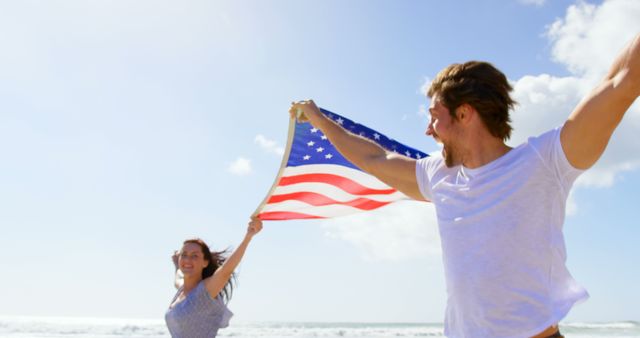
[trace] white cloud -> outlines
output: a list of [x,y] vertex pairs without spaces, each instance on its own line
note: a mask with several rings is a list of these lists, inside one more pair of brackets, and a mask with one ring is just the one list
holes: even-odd
[[425,77],[424,80],[424,81],[419,90],[419,94],[425,96],[427,95],[427,92],[433,80],[429,77]]
[[553,127],[562,125],[579,100],[583,97],[587,87],[582,79],[575,77],[556,77],[545,74],[535,76],[524,76],[513,84],[514,90],[513,97],[519,103],[512,115],[514,130],[510,143],[515,145],[525,141],[530,135],[537,135]]
[[264,150],[269,153],[272,153],[281,156],[284,154],[284,148],[278,145],[276,141],[268,139],[264,136],[262,134],[258,134],[253,141],[257,144]]
[[579,2],[575,5],[569,7],[564,18],[556,20],[549,28],[547,34],[552,43],[552,56],[554,60],[566,65],[573,74],[592,80],[599,79],[605,74],[616,55],[622,48],[640,29],[640,2],[633,0],[611,0],[597,6],[583,2]]
[[430,203],[407,201],[389,205],[373,211],[324,221],[322,224],[328,237],[344,240],[354,245],[360,252],[365,259],[374,260],[389,260],[394,261],[406,259],[424,257],[428,255],[440,255],[441,250],[434,206]]
[[[514,132],[511,144],[518,144],[531,135],[537,135],[552,127],[561,125],[581,99],[593,88],[604,75],[620,50],[640,29],[640,2],[627,0],[611,0],[597,6],[581,2],[568,8],[565,18],[557,19],[548,29],[547,35],[552,44],[552,58],[565,66],[571,72],[570,76],[560,77],[544,74],[533,76],[525,76],[514,82],[514,98],[520,103],[513,115]],[[595,166],[578,179],[576,186],[603,187],[611,187],[621,173],[640,168],[640,144],[637,140],[637,136],[640,132],[640,106],[636,103],[627,113],[623,121],[616,131],[604,155]]]
[[[419,90],[418,94],[422,96],[426,96],[429,88],[433,80],[428,77],[424,77],[424,81]],[[430,117],[426,104],[421,104],[418,109],[417,116],[420,118],[428,120]]]
[[547,0],[518,0],[521,4],[528,5],[533,5],[537,7],[540,7],[544,5],[546,1]]
[[237,159],[228,166],[227,171],[234,175],[241,176],[245,176],[251,173],[252,172],[251,161],[251,160],[246,158],[240,157],[237,158]]

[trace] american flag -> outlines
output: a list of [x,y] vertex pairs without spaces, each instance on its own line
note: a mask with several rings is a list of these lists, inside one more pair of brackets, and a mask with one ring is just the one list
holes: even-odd
[[[254,214],[263,220],[280,220],[330,218],[375,209],[409,197],[390,187],[373,176],[364,172],[343,157],[334,147],[323,133],[309,123],[298,123],[291,118],[286,150],[280,170],[272,188]],[[376,143],[385,149],[415,159],[424,158],[426,154],[389,138],[384,135],[332,112],[320,108],[322,113],[352,133],[366,138]]]

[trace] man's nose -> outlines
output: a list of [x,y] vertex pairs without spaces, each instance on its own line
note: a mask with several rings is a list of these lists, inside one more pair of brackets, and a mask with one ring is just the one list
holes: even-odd
[[428,136],[432,136],[434,135],[433,122],[430,122],[428,125],[426,130],[425,133]]

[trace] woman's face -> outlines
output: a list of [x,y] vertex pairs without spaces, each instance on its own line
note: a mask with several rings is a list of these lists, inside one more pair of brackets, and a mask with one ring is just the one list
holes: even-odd
[[198,244],[194,243],[186,243],[182,248],[180,252],[178,261],[180,270],[185,277],[191,275],[197,276],[201,276],[203,269],[208,266],[208,261],[204,259],[204,255],[201,248]]

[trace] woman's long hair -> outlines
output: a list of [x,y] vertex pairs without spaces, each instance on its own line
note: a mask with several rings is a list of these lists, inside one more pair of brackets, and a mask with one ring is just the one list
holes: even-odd
[[[220,252],[211,251],[206,243],[201,238],[194,238],[183,241],[183,245],[193,243],[199,245],[204,257],[209,263],[202,271],[202,278],[203,280],[213,275],[214,273],[227,259],[226,255],[229,250],[218,251]],[[236,274],[234,271],[229,280],[220,292],[221,297],[226,304],[231,298],[236,281]]]

